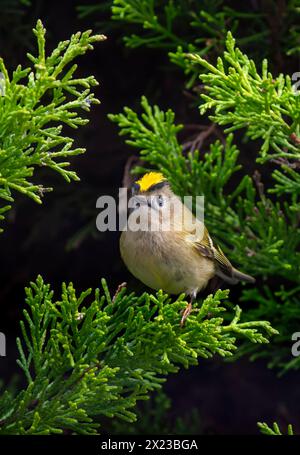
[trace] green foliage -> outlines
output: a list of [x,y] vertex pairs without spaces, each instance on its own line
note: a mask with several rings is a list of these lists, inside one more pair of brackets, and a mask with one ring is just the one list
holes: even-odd
[[[217,355],[232,359],[246,353],[254,358],[271,356],[270,366],[279,366],[283,372],[300,366],[299,358],[290,359],[291,330],[298,330],[300,317],[299,294],[300,279],[299,178],[299,102],[288,76],[273,77],[264,59],[261,72],[254,62],[268,56],[271,65],[282,60],[283,54],[295,55],[299,49],[299,0],[283,2],[261,2],[267,9],[258,7],[255,12],[237,11],[218,0],[198,2],[194,0],[114,0],[112,4],[113,19],[131,24],[133,34],[124,38],[129,47],[148,46],[167,51],[171,60],[182,68],[189,77],[188,87],[192,87],[199,75],[205,84],[201,113],[214,109],[213,121],[228,128],[226,140],[213,142],[207,150],[187,150],[176,138],[183,125],[176,125],[173,111],[164,112],[142,99],[144,113],[140,116],[130,108],[125,108],[124,113],[110,116],[111,120],[118,123],[129,144],[139,150],[144,164],[134,169],[137,174],[156,167],[165,174],[178,195],[204,195],[206,202],[205,223],[234,265],[258,277],[258,288],[240,289],[240,301],[246,306],[242,323],[240,306],[227,302],[228,292],[220,290],[195,304],[184,328],[180,327],[181,312],[186,306],[183,295],[173,301],[162,292],[138,296],[123,289],[113,300],[104,281],[103,290],[87,291],[77,294],[72,284],[62,286],[62,293],[58,300],[40,276],[26,291],[27,306],[21,326],[22,336],[17,339],[19,354],[18,364],[23,371],[27,382],[23,389],[7,389],[0,397],[0,434],[97,433],[104,420],[113,417],[131,423],[136,419],[135,407],[138,400],[146,400],[152,391],[159,391],[167,375],[196,364],[199,359]],[[1,59],[0,102],[0,197],[9,203],[13,201],[12,191],[19,191],[39,202],[47,188],[31,183],[36,166],[46,166],[60,173],[67,181],[79,178],[68,169],[67,157],[81,153],[83,149],[73,148],[73,140],[63,134],[63,124],[75,128],[87,122],[77,112],[99,102],[90,91],[97,83],[93,77],[74,79],[76,65],[70,66],[71,60],[84,53],[104,36],[92,36],[90,31],[73,35],[70,40],[63,42],[47,57],[45,53],[45,30],[39,20],[34,31],[38,45],[37,56],[27,54],[32,65],[24,70],[19,66],[11,75]],[[261,146],[255,161],[265,166],[278,165],[265,189],[259,173],[255,172],[253,180],[239,163],[239,150],[233,142],[233,131],[243,129],[247,140],[259,139]],[[148,430],[148,419],[155,415],[156,430],[161,430],[164,413],[168,410],[169,401],[158,398],[153,409],[146,405],[141,408],[148,416],[129,431]],[[79,8],[81,17],[105,11],[109,2]],[[270,428],[266,423],[258,423],[264,434],[282,434],[277,424]],[[228,29],[236,36],[240,51]],[[216,65],[210,63],[223,52]],[[264,319],[270,319],[280,334]],[[7,205],[0,208],[0,214],[9,209]],[[267,343],[272,334],[274,343]],[[287,433],[294,433],[290,425]]]
[[[283,434],[280,429],[277,423],[275,422],[274,422],[272,427],[270,427],[265,423],[263,423],[259,422],[258,425],[262,434],[274,436]],[[289,424],[287,430],[287,435],[294,435],[293,428],[291,424]]]
[[244,129],[246,137],[253,140],[260,139],[262,143],[257,160],[258,163],[265,163],[268,159],[281,165],[281,170],[276,169],[273,173],[273,177],[278,183],[269,191],[280,194],[291,193],[293,205],[296,206],[295,199],[300,193],[299,175],[293,168],[297,168],[300,155],[300,126],[299,119],[300,97],[292,83],[291,77],[281,74],[275,79],[268,70],[268,60],[263,60],[261,75],[257,70],[255,63],[235,47],[235,41],[229,31],[226,42],[227,52],[225,50],[223,60],[220,56],[215,66],[198,55],[191,55],[190,58],[203,66],[208,72],[199,75],[204,82],[207,93],[200,95],[205,102],[199,107],[202,115],[208,110],[213,109],[215,113],[209,118],[220,125],[230,125],[224,131],[228,133],[240,129]]
[[[192,48],[206,54],[211,48],[222,48],[227,29],[237,30],[240,20],[244,20],[246,24],[250,20],[257,22],[262,28],[261,14],[255,13],[238,12],[227,6],[223,0],[203,1],[200,6],[196,0],[144,0],[140,1],[130,0],[114,0],[112,7],[112,19],[138,25],[144,31],[138,35],[134,34],[123,39],[128,47],[136,47],[146,45],[150,47],[164,47],[177,50],[179,46],[184,46],[185,50]],[[263,37],[267,35],[267,31],[248,36],[244,41],[249,41]]]
[[300,10],[300,4],[299,0],[288,0],[286,5],[285,24],[286,29],[289,32],[284,36],[283,34],[283,46],[285,50],[287,55],[291,56],[292,55],[298,56],[300,49],[300,42],[299,38],[300,34],[299,18]]
[[172,408],[170,399],[162,389],[161,389],[152,394],[150,400],[140,402],[138,405],[136,410],[137,420],[129,425],[125,421],[113,419],[112,422],[112,428],[108,433],[121,434],[147,434],[168,435],[175,434],[173,435],[199,434],[202,428],[201,418],[197,408],[193,408],[183,415],[179,417],[175,418],[171,415]]
[[160,388],[167,374],[177,372],[180,366],[196,365],[199,358],[207,358],[217,354],[223,357],[231,356],[236,349],[237,339],[245,337],[255,343],[268,343],[268,338],[277,332],[265,321],[240,322],[241,310],[237,306],[230,322],[224,322],[225,307],[228,291],[217,291],[215,295],[210,295],[200,304],[195,304],[195,310],[190,316],[184,328],[180,327],[181,310],[186,306],[183,294],[174,301],[160,291],[155,295],[145,293],[139,297],[132,293],[128,295],[123,288],[113,301],[104,280],[102,294],[98,288],[94,293],[89,289],[77,295],[72,284],[62,286],[62,294],[59,300],[54,299],[53,291],[39,278],[26,289],[27,309],[24,309],[24,319],[21,323],[22,341],[18,338],[19,364],[26,376],[27,386],[15,396],[6,390],[0,398],[0,434],[44,434],[70,432],[89,434],[96,432],[103,417],[117,417],[131,422],[136,419],[132,409],[138,400],[146,399],[149,393]]
[[133,25],[140,33],[124,37],[125,44],[129,47],[134,48],[142,46],[161,48],[166,48],[169,52],[170,61],[184,69],[185,74],[189,77],[187,86],[191,87],[194,83],[197,76],[197,68],[186,56],[186,52],[195,52],[199,55],[203,56],[210,53],[219,52],[223,49],[228,27],[235,31],[238,27],[240,19],[245,25],[252,24],[247,38],[241,38],[241,42],[246,45],[256,39],[265,37],[268,33],[261,18],[261,13],[240,13],[225,5],[224,0],[202,1],[200,6],[196,0],[144,0],[140,1],[130,0],[114,0],[112,7],[112,19],[125,22]]
[[284,194],[289,193],[295,196],[300,196],[300,176],[298,172],[293,169],[293,165],[297,169],[299,164],[295,163],[294,165],[286,161],[281,161],[281,168],[282,172],[278,170],[275,170],[272,175],[274,179],[277,183],[275,184],[274,188],[270,188],[269,193],[277,193],[279,196]]
[[[252,347],[249,343],[244,343],[234,357],[235,359],[244,355],[249,355],[252,360],[260,358],[268,358],[268,367],[275,367],[279,368],[280,376],[291,369],[300,370],[300,357],[291,357],[292,338],[292,334],[299,331],[300,317],[300,305],[299,294],[300,286],[290,287],[282,285],[272,288],[265,284],[262,289],[255,288],[244,290],[241,297],[241,302],[251,303],[245,314],[245,318],[250,320],[268,317],[279,331],[279,334],[274,337],[273,343],[269,345],[268,349],[258,351]],[[252,307],[252,302],[256,302],[256,306]]]
[[143,45],[158,47],[174,47],[185,43],[174,32],[174,24],[180,15],[189,13],[188,2],[180,2],[166,1],[158,2],[155,0],[143,0],[139,1],[133,0],[114,0],[112,7],[112,19],[124,21],[142,26],[146,33],[145,37],[134,35],[124,38],[126,44],[130,47],[137,47]]
[[[295,55],[299,49],[299,0],[289,0],[285,2],[262,2],[250,8],[240,5],[236,10],[236,2],[219,0],[205,0],[200,3],[195,0],[113,0],[112,7],[112,19],[124,22],[132,27],[134,33],[124,37],[125,44],[129,47],[134,48],[141,46],[153,47],[167,49],[170,61],[180,66],[188,77],[187,87],[191,88],[194,84],[198,74],[198,67],[187,56],[188,52],[196,53],[199,57],[213,58],[224,51],[227,32],[229,29],[237,38],[238,44],[256,59],[266,57],[282,61],[282,56],[277,48],[287,55]],[[276,47],[272,44],[276,39]]]
[[[91,104],[100,103],[91,92],[92,87],[96,86],[97,82],[92,75],[85,78],[73,78],[77,64],[69,65],[73,60],[93,47],[93,43],[105,39],[102,35],[91,35],[91,31],[74,34],[71,39],[59,43],[56,49],[47,57],[45,50],[45,30],[40,20],[33,32],[37,38],[38,56],[27,54],[32,65],[24,69],[19,65],[10,77],[2,58],[0,61],[0,70],[3,76],[1,80],[0,113],[1,124],[0,129],[0,198],[7,203],[14,202],[12,191],[18,191],[30,197],[37,202],[41,204],[41,196],[50,189],[30,182],[36,167],[48,167],[61,174],[67,181],[79,179],[76,173],[67,169],[69,165],[68,158],[84,152],[83,148],[73,148],[73,139],[63,134],[63,124],[74,128],[86,124],[88,120],[81,117],[78,111],[82,110],[89,111]],[[11,205],[1,205],[0,213],[6,212]]]
[[221,125],[231,125],[224,132],[230,132],[242,128],[246,128],[246,136],[253,140],[259,138],[263,140],[258,161],[262,163],[271,158],[299,159],[300,153],[298,138],[300,134],[299,115],[300,99],[295,93],[290,76],[279,75],[275,80],[268,70],[268,60],[263,60],[261,76],[257,71],[255,63],[235,47],[235,41],[230,32],[228,32],[226,43],[227,51],[224,52],[224,58],[219,57],[215,67],[197,54],[190,57],[205,67],[208,73],[200,75],[208,94],[201,94],[204,101],[200,108],[202,115],[209,109],[214,109],[215,113],[210,119]]

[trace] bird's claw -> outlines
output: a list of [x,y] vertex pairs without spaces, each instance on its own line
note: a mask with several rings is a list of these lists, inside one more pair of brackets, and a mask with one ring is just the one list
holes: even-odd
[[182,316],[180,324],[180,327],[183,327],[187,318],[191,312],[192,310],[192,305],[193,304],[189,303],[188,304],[184,310]]

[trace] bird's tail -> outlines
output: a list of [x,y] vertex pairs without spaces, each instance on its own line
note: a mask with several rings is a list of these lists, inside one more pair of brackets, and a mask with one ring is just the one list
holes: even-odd
[[233,267],[232,274],[233,278],[234,278],[239,281],[242,281],[251,283],[255,283],[255,278],[247,274],[243,273],[238,270],[234,268]]
[[226,273],[224,270],[218,269],[216,271],[216,275],[220,278],[226,282],[230,284],[236,284],[240,281],[242,281],[250,283],[255,283],[255,279],[251,276],[241,272],[238,270],[232,267],[229,272],[227,269]]

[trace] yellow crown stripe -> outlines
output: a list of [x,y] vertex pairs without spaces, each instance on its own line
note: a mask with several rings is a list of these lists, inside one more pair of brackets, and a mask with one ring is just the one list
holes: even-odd
[[146,174],[145,174],[142,178],[135,182],[140,186],[140,191],[146,191],[152,186],[166,180],[162,173],[158,172],[150,172]]

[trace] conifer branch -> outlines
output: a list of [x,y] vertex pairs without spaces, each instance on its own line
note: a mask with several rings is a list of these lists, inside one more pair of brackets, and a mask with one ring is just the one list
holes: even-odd
[[133,293],[128,294],[123,287],[113,302],[106,283],[102,280],[103,291],[89,289],[77,295],[72,284],[63,284],[61,296],[57,301],[51,288],[39,277],[26,290],[27,308],[23,310],[24,317],[21,323],[21,338],[16,339],[19,352],[18,363],[27,378],[27,386],[15,396],[6,390],[0,398],[0,434],[51,434],[68,432],[87,434],[96,433],[103,417],[115,417],[131,422],[135,420],[134,407],[137,401],[147,399],[150,392],[159,389],[169,373],[177,372],[179,368],[197,364],[199,359],[218,355],[225,357],[231,356],[237,348],[237,338],[245,337],[255,343],[268,343],[269,337],[277,333],[267,321],[240,323],[241,312],[239,308],[228,324],[223,317],[229,312],[226,301],[229,291],[217,291],[215,295],[210,295],[201,303],[197,303],[184,328],[180,327],[181,311],[186,305],[183,294],[173,301],[162,292],[137,296]]
[[257,161],[263,163],[273,158],[282,158],[298,160],[300,156],[300,146],[297,140],[300,134],[299,115],[300,99],[294,88],[290,77],[281,74],[275,79],[268,69],[268,60],[263,60],[261,72],[257,70],[255,63],[245,54],[235,47],[235,41],[231,32],[227,32],[226,47],[223,58],[219,57],[216,66],[210,63],[199,55],[191,54],[190,58],[204,67],[208,71],[199,76],[204,83],[207,93],[201,95],[204,102],[199,108],[202,114],[209,110],[213,109],[215,113],[209,117],[220,125],[227,125],[225,132],[231,132],[240,129],[245,129],[245,135],[251,139],[261,139],[262,143]]
[[[272,426],[272,427],[265,423],[258,422],[258,424],[257,424],[262,434],[274,436],[281,435],[283,435],[279,426],[275,421]],[[287,428],[287,435],[294,435],[293,428],[291,424],[289,424]]]
[[80,110],[89,111],[91,105],[100,103],[91,91],[98,83],[93,76],[82,78],[74,78],[77,64],[70,65],[72,61],[93,48],[93,44],[106,38],[102,35],[92,35],[90,31],[76,33],[68,40],[62,42],[47,56],[45,49],[45,29],[40,19],[34,30],[37,42],[37,55],[27,54],[32,66],[23,69],[20,64],[10,76],[7,70],[4,61],[0,58],[0,70],[2,74],[0,104],[0,197],[6,204],[0,208],[1,219],[14,200],[13,193],[17,191],[31,198],[41,204],[43,194],[51,189],[31,182],[36,167],[48,167],[61,174],[67,181],[79,179],[76,173],[67,169],[69,165],[68,158],[86,151],[82,148],[73,148],[73,139],[63,134],[63,124],[75,128],[86,124],[88,120],[79,114]]

